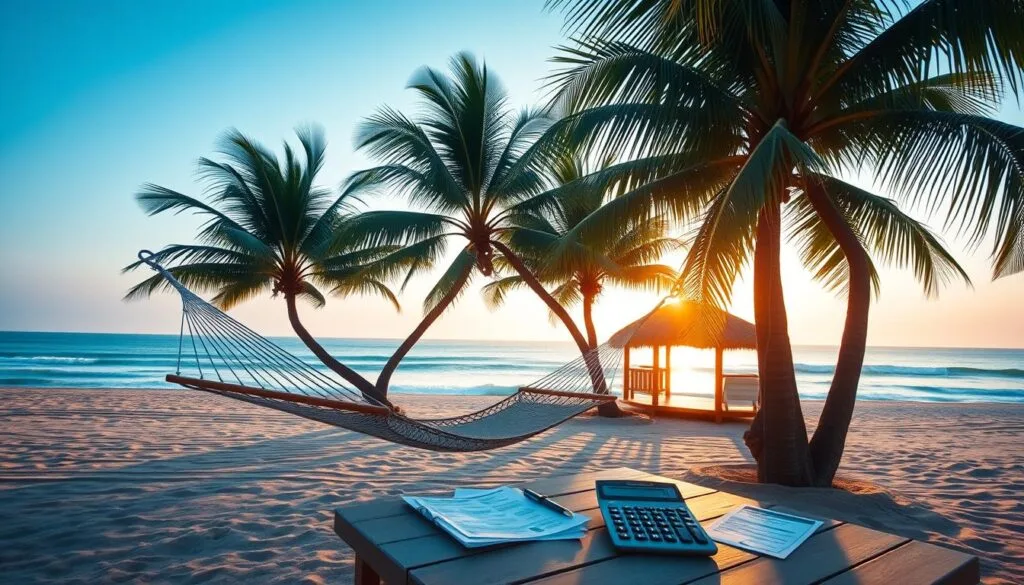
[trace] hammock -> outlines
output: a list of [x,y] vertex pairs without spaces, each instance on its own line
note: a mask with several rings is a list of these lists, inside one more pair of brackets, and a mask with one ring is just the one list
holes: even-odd
[[[514,394],[482,410],[457,417],[438,419],[413,419],[352,388],[331,370],[311,365],[258,334],[190,291],[158,262],[154,253],[144,250],[137,255],[180,294],[183,306],[176,373],[165,377],[167,381],[190,389],[205,391],[369,435],[398,444],[435,451],[463,452],[495,449],[528,439],[603,403],[615,401],[614,395],[593,392],[593,380],[598,372],[609,388],[621,358],[622,348],[605,344],[566,364],[533,383],[518,389]],[[183,375],[182,367],[195,369]]]

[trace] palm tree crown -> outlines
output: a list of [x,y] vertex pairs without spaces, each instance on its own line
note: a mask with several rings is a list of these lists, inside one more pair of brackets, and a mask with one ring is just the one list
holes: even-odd
[[[328,355],[299,321],[295,300],[302,298],[319,307],[326,303],[326,294],[380,294],[398,308],[397,298],[380,277],[388,272],[380,262],[395,250],[389,247],[359,248],[341,243],[354,210],[352,193],[335,194],[314,184],[324,162],[326,143],[319,128],[298,129],[301,154],[285,142],[283,159],[239,132],[228,131],[221,144],[222,162],[203,157],[199,162],[200,176],[210,187],[205,201],[153,184],[146,185],[136,198],[148,214],[193,212],[206,218],[197,235],[198,243],[171,245],[156,253],[154,260],[169,264],[169,271],[187,286],[214,294],[212,301],[225,310],[266,292],[285,297],[292,326],[317,357],[365,393],[373,393],[372,384]],[[157,274],[132,287],[125,298],[147,296],[168,284]],[[138,261],[125,269],[132,270],[141,265]]]
[[388,107],[363,122],[357,134],[357,146],[382,162],[379,166],[356,173],[351,180],[357,191],[387,190],[404,196],[412,210],[364,212],[357,220],[360,242],[373,246],[400,246],[394,256],[404,268],[405,282],[443,257],[451,240],[459,241],[459,251],[425,299],[425,316],[420,324],[398,349],[379,376],[376,388],[385,393],[392,374],[411,347],[448,306],[466,290],[475,268],[487,277],[493,274],[496,252],[564,322],[582,351],[587,343],[564,310],[547,293],[528,268],[506,244],[517,207],[543,191],[546,179],[526,154],[551,123],[544,114],[531,110],[511,111],[505,91],[488,69],[466,53],[452,59],[449,75],[427,67],[415,73],[409,85],[422,100],[423,110],[415,121]]
[[[667,236],[668,224],[666,218],[658,217],[648,221],[632,221],[622,224],[614,231],[588,234],[589,238],[579,243],[580,251],[560,259],[552,259],[552,252],[558,249],[572,228],[599,209],[607,197],[601,190],[579,191],[571,190],[555,194],[553,202],[536,209],[528,209],[514,215],[515,228],[510,231],[509,244],[551,290],[551,294],[564,308],[582,304],[584,324],[589,347],[596,348],[599,341],[591,312],[606,284],[634,290],[662,291],[671,287],[677,276],[675,269],[658,262],[664,254],[678,248],[679,240]],[[564,154],[554,161],[550,174],[555,186],[570,186],[587,175],[586,165],[582,157]],[[502,304],[510,290],[526,286],[521,276],[511,274],[489,283],[482,290],[489,305],[496,308]],[[605,161],[602,167],[607,167],[610,161]]]

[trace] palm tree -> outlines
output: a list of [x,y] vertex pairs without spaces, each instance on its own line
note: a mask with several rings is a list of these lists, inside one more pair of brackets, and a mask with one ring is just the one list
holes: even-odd
[[[545,178],[525,154],[551,123],[545,115],[528,109],[515,113],[509,108],[507,94],[495,77],[469,54],[461,53],[452,59],[449,75],[429,67],[416,72],[408,85],[422,98],[423,113],[416,121],[386,106],[365,121],[357,132],[357,146],[382,162],[379,166],[356,173],[351,180],[358,191],[386,189],[404,196],[412,209],[364,212],[357,220],[363,246],[400,246],[399,256],[407,265],[405,283],[444,255],[451,240],[460,241],[458,253],[424,300],[424,318],[385,364],[376,383],[377,392],[385,396],[392,376],[404,357],[438,317],[466,290],[475,271],[491,277],[496,257],[508,265],[563,323],[584,357],[596,363],[586,340],[563,307],[549,294],[524,261],[505,242],[512,226],[513,207],[544,191]],[[588,367],[596,391],[607,391],[600,367]]]
[[[313,184],[324,163],[326,143],[320,129],[309,128],[296,130],[303,153],[298,154],[285,142],[283,159],[234,129],[226,133],[222,142],[223,163],[203,157],[198,162],[200,178],[211,187],[205,201],[153,184],[145,185],[136,198],[148,215],[190,212],[206,218],[197,235],[198,243],[170,245],[155,254],[154,260],[170,265],[168,270],[186,286],[215,293],[212,301],[224,310],[269,291],[285,298],[290,323],[301,340],[324,364],[369,397],[387,403],[366,378],[333,358],[313,337],[299,319],[297,301],[301,298],[318,308],[326,304],[325,294],[380,294],[398,308],[397,298],[382,280],[394,267],[380,262],[396,251],[390,247],[361,248],[339,244],[354,212],[351,190],[334,197],[330,191]],[[143,298],[168,286],[160,275],[155,275],[130,288],[125,299]],[[140,267],[140,261],[127,266],[126,272]]]
[[[630,152],[631,160],[591,177],[592,184],[626,179],[633,188],[574,228],[579,235],[664,209],[683,221],[700,220],[678,286],[682,293],[724,307],[737,274],[752,258],[763,409],[746,436],[762,481],[799,485],[830,485],[839,466],[854,407],[865,348],[874,269],[872,258],[911,268],[930,294],[949,279],[966,276],[932,231],[902,211],[895,202],[838,178],[842,174],[869,173],[901,203],[946,216],[946,225],[958,227],[976,245],[992,233],[995,277],[1024,270],[1024,129],[992,119],[1005,87],[1018,92],[1024,66],[1024,1],[924,0],[911,8],[902,2],[879,0],[673,0],[639,3],[629,0],[551,0],[565,10],[576,41],[556,59],[565,66],[556,76],[556,103],[570,113],[558,131],[570,140],[595,144],[599,152]],[[779,262],[784,216],[807,267],[827,285],[846,293],[847,313],[834,377],[813,438],[808,439],[797,393]]]
[[[515,215],[516,226],[510,233],[509,244],[546,286],[552,287],[550,293],[565,309],[580,304],[589,349],[597,349],[598,338],[593,319],[593,308],[607,284],[633,290],[663,291],[671,288],[677,276],[676,270],[657,262],[664,254],[678,248],[679,240],[667,237],[668,223],[665,218],[657,217],[650,221],[636,221],[623,224],[616,231],[597,234],[581,243],[581,251],[561,259],[552,259],[551,254],[571,229],[599,209],[605,199],[605,192],[598,190],[559,193],[557,204]],[[586,166],[581,157],[566,153],[556,160],[550,173],[556,185],[569,186],[587,175]],[[526,286],[522,277],[512,274],[493,281],[482,288],[486,302],[493,308],[500,307],[512,290]],[[601,166],[605,169],[611,162],[606,160]]]

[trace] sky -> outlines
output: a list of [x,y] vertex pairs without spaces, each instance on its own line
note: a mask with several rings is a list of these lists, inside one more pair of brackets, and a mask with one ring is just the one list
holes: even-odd
[[[467,49],[483,59],[505,84],[515,107],[539,103],[554,46],[564,41],[561,16],[544,10],[543,0],[469,0],[365,2],[306,0],[167,0],[98,2],[42,0],[29,3],[0,2],[0,283],[0,330],[176,333],[181,303],[169,293],[131,304],[120,300],[127,288],[146,274],[120,274],[139,249],[190,241],[199,221],[187,216],[145,217],[132,197],[142,183],[152,182],[191,194],[203,193],[195,177],[195,159],[212,153],[218,137],[232,126],[273,147],[294,136],[293,127],[312,122],[324,126],[330,145],[321,185],[337,186],[348,173],[372,164],[351,145],[357,123],[384,104],[412,113],[415,101],[404,85],[420,66],[445,67],[452,54]],[[1024,347],[1024,274],[991,282],[987,248],[971,251],[932,220],[973,278],[973,289],[954,282],[935,299],[926,299],[909,273],[883,269],[882,295],[872,307],[869,344],[885,346]],[[464,298],[426,333],[428,338],[566,340],[564,329],[550,325],[542,302],[523,291],[498,311],[489,311],[475,292]],[[405,289],[401,314],[374,298],[330,299],[325,309],[302,308],[303,321],[316,336],[402,338],[419,322],[422,299],[434,281],[425,275]],[[783,266],[792,341],[798,344],[835,345],[842,331],[845,302],[810,280],[789,250]],[[657,295],[609,290],[595,310],[598,330],[603,338],[653,307]],[[283,301],[267,297],[239,307],[231,314],[264,334],[290,335]],[[748,319],[753,315],[750,274],[737,283],[731,311]],[[1000,118],[1024,125],[1020,106],[1010,98]]]

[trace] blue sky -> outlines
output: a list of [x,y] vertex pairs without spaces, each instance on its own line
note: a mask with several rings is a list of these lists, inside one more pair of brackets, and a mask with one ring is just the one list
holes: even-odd
[[[194,179],[194,160],[210,153],[223,130],[234,126],[272,146],[291,136],[295,125],[314,121],[324,126],[331,146],[322,184],[334,185],[369,161],[352,151],[352,135],[358,121],[383,103],[408,111],[412,95],[403,89],[412,71],[425,64],[442,68],[453,53],[467,49],[482,57],[507,85],[514,105],[536,104],[553,46],[562,40],[560,16],[543,11],[543,0],[343,2],[258,0],[5,3],[0,6],[0,212],[0,329],[163,332],[177,329],[177,300],[167,295],[142,303],[123,303],[119,298],[136,278],[118,274],[138,249],[189,240],[196,221],[186,217],[145,218],[131,197],[141,183],[152,182],[190,193],[200,193]],[[1006,329],[1024,330],[1024,317],[1014,305],[1009,323],[977,307],[1009,307],[1024,287],[1020,276],[989,284],[984,254],[965,255],[977,288],[954,287],[937,302],[923,302],[906,275],[889,275],[872,323],[872,343],[893,345],[963,345],[1024,346],[1024,334]],[[332,300],[323,312],[304,311],[311,330],[323,336],[402,337],[414,326],[429,279],[422,279],[403,296],[405,311],[397,316],[382,302],[370,299]],[[498,337],[562,339],[565,333],[548,326],[546,312],[536,299],[523,295],[504,310],[492,314],[472,294],[430,331],[430,336],[454,338]],[[792,319],[796,342],[831,343],[839,338],[842,304],[791,269],[789,295],[802,300]],[[605,333],[651,306],[652,296],[610,293],[597,318]],[[269,298],[237,309],[238,317],[269,333],[290,333],[282,306]],[[976,327],[954,338],[916,324],[954,313]],[[741,282],[734,310],[749,316],[749,286]],[[1020,109],[1012,103],[1003,117],[1021,124]]]

